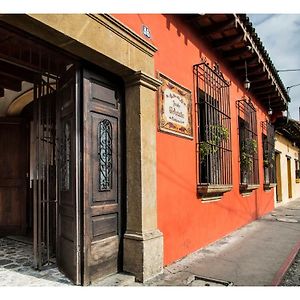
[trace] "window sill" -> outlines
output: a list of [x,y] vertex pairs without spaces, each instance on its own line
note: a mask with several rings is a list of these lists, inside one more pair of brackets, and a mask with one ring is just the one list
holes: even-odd
[[222,185],[204,184],[199,184],[197,187],[197,191],[199,196],[201,196],[202,200],[202,201],[207,202],[217,201],[220,200],[224,193],[225,193],[231,190],[232,189],[232,185]]
[[263,186],[265,191],[266,190],[270,190],[270,189],[275,187],[278,185],[275,183],[270,183],[268,184],[264,184]]
[[260,185],[258,184],[253,184],[241,183],[240,186],[240,193],[246,196],[250,195],[253,190],[258,189]]

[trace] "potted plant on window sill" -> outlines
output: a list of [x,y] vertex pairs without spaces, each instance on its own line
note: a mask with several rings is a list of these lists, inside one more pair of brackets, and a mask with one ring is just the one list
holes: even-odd
[[209,129],[211,133],[211,139],[200,143],[200,158],[201,170],[206,169],[208,163],[208,159],[209,155],[213,155],[213,158],[210,162],[210,169],[211,181],[206,178],[207,182],[206,184],[203,179],[198,185],[197,189],[198,195],[201,195],[203,200],[219,200],[224,193],[232,189],[232,185],[220,184],[215,184],[211,182],[218,182],[218,177],[219,171],[221,167],[218,152],[222,143],[228,140],[229,136],[229,132],[227,128],[219,124],[215,125],[210,125]]
[[241,177],[240,190],[242,193],[245,192],[250,192],[255,189],[259,188],[259,184],[253,183],[249,183],[249,175],[250,175],[254,172],[253,167],[253,160],[254,156],[257,152],[257,144],[256,140],[251,138],[246,138],[242,143],[240,150],[240,161]]
[[268,154],[269,153],[265,153],[264,155],[264,159],[263,163],[264,169],[265,175],[264,173],[265,179],[264,186],[264,190],[269,190],[277,185],[276,183],[270,182],[270,170],[274,168],[274,163],[273,165],[274,157],[275,153],[272,153],[272,159],[269,159]]

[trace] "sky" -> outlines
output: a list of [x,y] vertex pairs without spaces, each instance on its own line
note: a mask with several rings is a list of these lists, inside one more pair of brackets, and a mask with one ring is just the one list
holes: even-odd
[[[288,69],[300,69],[300,14],[248,14],[249,18],[269,55],[274,65],[277,70]],[[300,71],[296,72],[279,72],[280,77],[285,85],[286,88],[295,84],[299,84],[299,85],[290,89],[289,93],[291,100],[289,107],[289,115],[294,119],[299,120],[300,95]]]

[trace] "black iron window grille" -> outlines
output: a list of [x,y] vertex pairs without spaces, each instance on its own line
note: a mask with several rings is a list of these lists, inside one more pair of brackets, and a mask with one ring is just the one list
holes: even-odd
[[263,158],[264,178],[264,187],[267,188],[272,184],[276,183],[275,174],[275,133],[273,125],[268,121],[264,121],[263,123],[262,121],[262,128],[263,132],[262,136],[263,146]]
[[236,102],[238,113],[238,129],[239,135],[240,165],[240,189],[248,189],[248,185],[249,186],[259,185],[259,174],[257,146],[258,142],[257,133],[257,120],[256,111],[250,99],[249,100],[241,99]]
[[[197,98],[196,105],[196,109],[198,121],[197,128],[198,137],[197,146],[198,172],[198,192],[204,194],[208,191],[202,188],[210,185],[219,186],[232,186],[232,161],[231,138],[231,125],[230,108],[229,89],[230,83],[224,79],[223,74],[221,73],[217,64],[212,67],[206,62],[194,65],[194,71],[196,94]],[[226,191],[219,189],[211,192],[221,193]]]
[[112,127],[110,121],[104,118],[98,125],[98,147],[99,169],[99,191],[107,191],[111,190],[112,186]]
[[300,183],[300,160],[296,159],[295,160],[295,178],[297,183]]

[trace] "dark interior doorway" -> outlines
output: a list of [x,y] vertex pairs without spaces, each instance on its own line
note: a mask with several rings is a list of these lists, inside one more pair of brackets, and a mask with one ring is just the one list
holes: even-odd
[[26,211],[29,203],[28,186],[28,129],[27,124],[22,118],[18,118],[0,118],[0,194],[0,236],[9,235],[24,235],[30,233],[30,220],[26,220],[29,216]]
[[0,117],[0,153],[1,157],[0,170],[0,234],[14,240],[34,243],[34,259],[33,264],[35,268],[40,269],[46,264],[50,264],[55,256],[56,240],[56,203],[55,134],[55,89],[45,80],[43,75],[40,82],[33,82],[33,101],[26,105],[17,117]]
[[0,235],[11,236],[26,236],[33,239],[33,266],[39,270],[48,265],[56,262],[58,269],[74,283],[85,285],[118,272],[122,270],[122,242],[125,226],[123,195],[126,193],[123,182],[125,152],[123,147],[125,127],[123,120],[123,81],[111,74],[93,66],[85,69],[86,64],[27,34],[0,23],[0,117],[3,121],[0,125],[0,145],[0,156],[5,158],[0,164]]
[[58,208],[57,185],[57,161],[60,154],[56,131],[57,125],[57,85],[61,78],[75,63],[74,59],[54,49],[49,45],[27,34],[0,22],[0,158],[0,237],[9,237],[16,240],[21,240],[33,243],[33,266],[40,271],[44,266],[54,263],[57,252],[57,224]]

